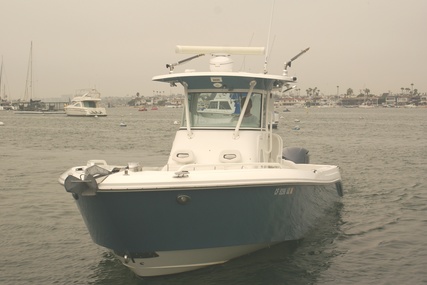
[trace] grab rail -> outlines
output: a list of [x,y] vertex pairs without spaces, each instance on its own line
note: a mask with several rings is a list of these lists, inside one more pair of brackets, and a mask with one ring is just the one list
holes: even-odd
[[191,170],[196,170],[197,168],[201,169],[218,170],[223,170],[231,167],[235,169],[240,167],[241,169],[250,168],[280,168],[278,169],[288,168],[295,169],[296,167],[294,162],[284,160],[282,163],[268,162],[262,163],[264,162],[258,163],[228,163],[206,164],[190,164],[182,165],[176,172],[193,169]]

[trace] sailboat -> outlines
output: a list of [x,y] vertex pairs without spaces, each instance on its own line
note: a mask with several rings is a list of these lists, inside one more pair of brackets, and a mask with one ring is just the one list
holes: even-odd
[[8,100],[8,96],[6,92],[6,86],[7,85],[3,84],[3,57],[2,60],[0,68],[0,110],[13,110],[14,108]]
[[54,111],[54,106],[50,106],[46,107],[45,103],[40,100],[34,100],[33,97],[34,90],[33,89],[33,66],[32,58],[33,48],[33,44],[31,41],[30,49],[26,81],[24,93],[24,97],[18,106],[18,110],[13,113],[18,114],[64,114],[64,111]]
[[2,60],[0,68],[0,102],[4,101],[3,100],[3,89],[1,89],[2,83],[3,66],[3,57]]

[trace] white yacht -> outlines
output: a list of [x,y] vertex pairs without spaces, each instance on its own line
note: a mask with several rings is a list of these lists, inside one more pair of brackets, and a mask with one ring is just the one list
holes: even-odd
[[85,117],[92,116],[92,117],[96,116],[100,117],[101,116],[108,116],[105,108],[100,106],[101,94],[95,89],[82,89],[78,91],[70,104],[64,107],[64,110],[67,116],[81,116]]

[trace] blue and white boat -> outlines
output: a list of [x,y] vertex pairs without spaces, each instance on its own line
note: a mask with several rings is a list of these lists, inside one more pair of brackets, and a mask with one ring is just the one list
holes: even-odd
[[[174,72],[175,67],[186,60],[168,66],[169,74],[154,77],[153,81],[164,82],[173,86],[183,85],[185,93],[185,98],[181,125],[175,136],[167,164],[156,167],[145,168],[139,163],[130,163],[122,165],[109,165],[105,160],[89,160],[86,165],[73,167],[62,174],[58,180],[72,196],[77,204],[92,238],[95,243],[110,250],[126,266],[140,276],[154,276],[180,273],[218,264],[285,241],[301,239],[343,194],[339,167],[332,165],[309,164],[308,150],[297,147],[286,147],[281,137],[272,131],[273,99],[271,93],[295,84],[296,78],[287,75],[287,64],[283,75],[272,75],[265,73],[233,72],[231,55],[264,54],[264,48],[215,47],[200,47],[178,46],[177,52],[195,54],[191,59],[207,54],[213,55],[210,61],[210,71],[202,72],[190,71],[179,73]],[[211,113],[208,117],[199,106],[208,106],[211,101],[226,96],[238,101],[240,105],[233,113]]]

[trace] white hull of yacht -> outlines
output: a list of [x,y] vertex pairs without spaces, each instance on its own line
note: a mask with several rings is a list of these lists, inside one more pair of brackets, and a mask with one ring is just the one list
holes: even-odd
[[78,116],[82,117],[107,116],[106,109],[104,108],[78,108],[71,106],[69,106],[64,108],[65,112],[67,115],[68,116]]

